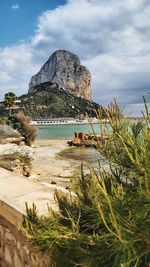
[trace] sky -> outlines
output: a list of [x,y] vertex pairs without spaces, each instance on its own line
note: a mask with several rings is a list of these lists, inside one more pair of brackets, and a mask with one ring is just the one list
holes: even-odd
[[150,96],[148,93],[150,89],[150,0],[29,0],[0,0],[0,31],[1,35],[0,42],[0,99],[2,100],[6,92],[11,91],[15,92],[17,96],[27,93],[28,89],[28,85],[32,75],[37,73],[53,52],[58,49],[64,49],[74,53],[80,58],[82,64],[86,66],[90,71],[92,75],[92,84],[93,100],[103,105],[106,105],[115,98],[128,114],[134,115],[139,113],[143,108],[143,95],[147,96],[147,101],[150,102]]

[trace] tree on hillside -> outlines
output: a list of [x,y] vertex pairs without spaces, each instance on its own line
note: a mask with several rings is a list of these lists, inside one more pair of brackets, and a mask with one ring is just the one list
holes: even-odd
[[9,111],[9,115],[10,117],[12,113],[12,109],[16,102],[16,97],[15,93],[11,92],[9,92],[5,94],[4,99],[5,106],[8,107]]

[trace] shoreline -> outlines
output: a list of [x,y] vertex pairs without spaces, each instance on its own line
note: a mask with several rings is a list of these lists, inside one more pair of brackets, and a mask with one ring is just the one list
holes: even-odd
[[34,159],[32,163],[32,172],[31,179],[34,179],[39,182],[45,182],[51,184],[55,184],[59,186],[65,187],[70,185],[70,181],[74,176],[75,174],[79,174],[81,171],[81,163],[85,164],[84,165],[84,170],[86,173],[89,172],[89,167],[93,167],[97,169],[100,161],[104,168],[108,170],[108,165],[106,161],[97,150],[91,148],[75,147],[71,147],[67,144],[67,140],[43,140],[37,139],[32,146],[34,153]]

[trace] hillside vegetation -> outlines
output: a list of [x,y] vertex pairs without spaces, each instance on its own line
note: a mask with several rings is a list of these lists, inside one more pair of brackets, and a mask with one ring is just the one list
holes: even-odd
[[92,110],[96,109],[96,110],[100,107],[97,103],[91,102],[80,97],[77,97],[73,95],[67,91],[57,88],[59,87],[50,83],[46,83],[35,87],[37,91],[33,93],[25,95],[21,97],[20,98],[21,102],[21,107],[24,111],[25,114],[28,115],[34,119],[38,118],[57,117],[74,117],[79,116],[82,114],[88,113],[89,115],[94,116],[94,111]]
[[[74,95],[62,89],[59,89],[57,85],[54,85],[50,83],[45,83],[35,87],[35,92],[21,96],[19,99],[22,102],[17,104],[17,108],[12,109],[12,114],[13,114],[23,110],[24,114],[34,119],[42,118],[57,117],[79,117],[86,113],[90,116],[95,116],[94,110],[98,110],[100,107],[100,105],[82,98]],[[0,116],[8,116],[8,109],[6,109],[5,105],[1,104],[0,109]]]

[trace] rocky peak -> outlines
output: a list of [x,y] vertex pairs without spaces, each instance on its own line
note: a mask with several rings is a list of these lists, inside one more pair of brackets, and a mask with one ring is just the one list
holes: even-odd
[[79,58],[74,54],[65,50],[57,50],[52,54],[48,60],[42,67],[38,73],[33,76],[32,77],[29,85],[29,89],[28,93],[32,93],[36,91],[36,86],[42,84],[46,82],[50,82],[54,84],[56,84],[61,88],[65,90],[67,90],[77,96],[80,96],[86,99],[91,100],[91,75],[87,68],[85,66],[81,65]]

